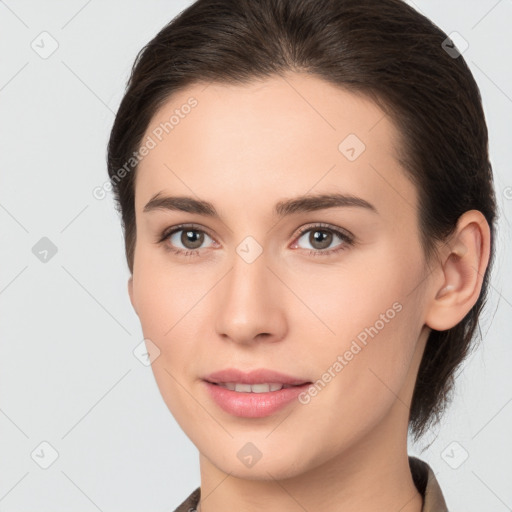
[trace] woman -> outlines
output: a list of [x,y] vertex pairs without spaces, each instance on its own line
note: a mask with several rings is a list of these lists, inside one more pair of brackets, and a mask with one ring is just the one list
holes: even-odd
[[408,430],[418,439],[440,418],[449,401],[455,371],[468,353],[486,294],[494,252],[495,195],[487,148],[487,132],[479,90],[461,54],[440,29],[400,0],[198,0],[167,25],[138,55],[111,133],[108,151],[109,174],[122,218],[130,277],[128,286],[131,302],[140,319],[157,384],[172,415],[199,450],[201,484],[176,511],[283,510],[441,512],[448,508],[430,465],[407,454]]

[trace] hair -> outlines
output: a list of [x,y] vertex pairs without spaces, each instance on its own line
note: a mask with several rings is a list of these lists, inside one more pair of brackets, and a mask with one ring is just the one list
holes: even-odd
[[[446,242],[454,231],[460,216],[468,210],[479,210],[485,217],[491,229],[491,253],[478,300],[461,322],[449,330],[430,332],[417,376],[409,414],[409,426],[416,440],[439,421],[452,397],[455,372],[469,353],[487,293],[490,273],[494,258],[496,203],[491,166],[488,155],[488,134],[479,89],[462,55],[445,50],[447,36],[441,29],[401,0],[197,0],[166,25],[137,55],[113,125],[108,145],[107,164],[117,210],[121,213],[128,267],[132,274],[136,236],[135,207],[134,201],[137,160],[132,158],[157,110],[175,93],[198,83],[244,84],[290,72],[308,73],[350,92],[360,94],[372,100],[391,118],[399,133],[398,160],[417,189],[420,238],[427,263],[438,252],[439,242]],[[119,173],[129,161],[132,172]]]

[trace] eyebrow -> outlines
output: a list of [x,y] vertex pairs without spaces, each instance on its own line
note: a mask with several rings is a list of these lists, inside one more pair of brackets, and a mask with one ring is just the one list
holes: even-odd
[[[366,209],[378,215],[376,207],[364,199],[351,195],[335,193],[333,194],[326,194],[306,195],[280,201],[274,206],[274,215],[282,217],[304,212],[308,212],[331,208],[342,207],[358,207]],[[205,216],[213,218],[220,219],[220,216],[212,203],[186,196],[164,196],[159,192],[153,196],[143,208],[143,212],[148,212],[160,209],[186,212]]]

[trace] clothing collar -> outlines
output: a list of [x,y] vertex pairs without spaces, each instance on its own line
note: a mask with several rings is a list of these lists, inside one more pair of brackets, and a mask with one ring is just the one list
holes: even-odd
[[432,469],[425,461],[413,456],[408,457],[413,480],[418,490],[423,497],[423,503],[422,512],[448,512],[447,506],[439,484]]

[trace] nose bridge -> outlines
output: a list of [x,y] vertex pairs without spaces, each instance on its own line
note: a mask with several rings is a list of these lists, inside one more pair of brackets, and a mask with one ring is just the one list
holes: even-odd
[[234,341],[243,342],[250,341],[260,334],[265,333],[271,337],[280,337],[284,319],[278,291],[274,284],[275,279],[268,267],[269,263],[267,255],[261,246],[257,246],[254,240],[245,240],[239,244],[233,257],[231,270],[223,281],[222,291],[218,301],[217,334],[227,336]]

